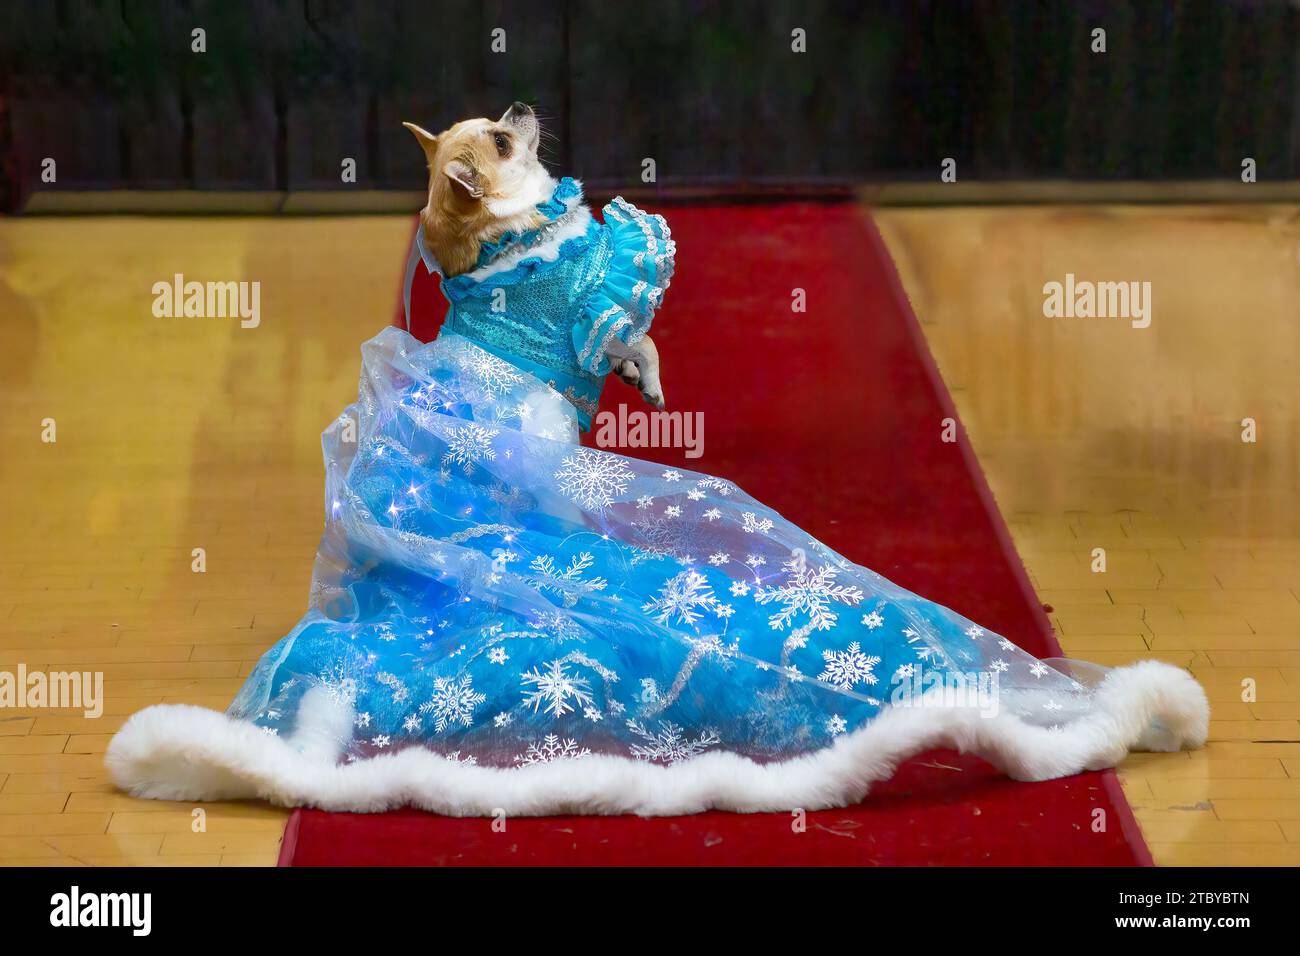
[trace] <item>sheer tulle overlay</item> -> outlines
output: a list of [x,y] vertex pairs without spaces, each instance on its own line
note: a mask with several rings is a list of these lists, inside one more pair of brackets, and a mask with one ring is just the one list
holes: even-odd
[[559,392],[527,371],[450,332],[427,345],[389,328],[365,345],[359,399],[323,435],[326,528],[316,561],[310,610],[289,635],[267,652],[225,715],[179,704],[149,708],[132,717],[111,744],[107,760],[119,785],[139,795],[183,799],[259,796],[282,804],[369,811],[410,804],[450,814],[586,812],[684,813],[715,807],[745,811],[825,807],[856,801],[910,754],[941,745],[977,752],[1020,779],[1040,779],[1111,765],[1131,749],[1175,749],[1204,742],[1209,712],[1202,689],[1183,671],[1154,661],[1109,671],[1035,660],[1009,641],[835,553],[725,479],[579,446],[575,411]]

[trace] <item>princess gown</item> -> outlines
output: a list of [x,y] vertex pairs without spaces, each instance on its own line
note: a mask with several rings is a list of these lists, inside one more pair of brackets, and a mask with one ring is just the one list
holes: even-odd
[[[568,178],[542,206],[543,227],[486,244],[476,270],[441,282],[451,307],[441,335],[426,345],[391,327],[363,345],[359,397],[324,433],[325,528],[315,564],[310,609],[289,634],[265,654],[225,714],[186,705],[155,705],[132,716],[111,743],[106,760],[119,786],[138,796],[186,800],[249,797],[336,810],[377,811],[407,804],[453,815],[791,810],[852,804],[909,755],[942,745],[980,754],[1016,778],[1034,781],[1112,765],[1133,749],[1171,750],[1203,744],[1209,719],[1205,694],[1185,671],[1154,661],[1111,670],[1037,660],[1006,639],[836,553],[724,478],[654,464],[577,444],[595,409],[613,338],[632,344],[645,333],[671,279],[675,248],[665,221],[617,198],[595,220]],[[418,235],[407,278],[419,263],[438,269]]]

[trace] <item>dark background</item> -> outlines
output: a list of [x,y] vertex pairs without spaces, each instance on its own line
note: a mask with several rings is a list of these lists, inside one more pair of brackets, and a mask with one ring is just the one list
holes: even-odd
[[[340,190],[364,188],[423,189],[425,172],[402,119],[440,130],[458,118],[499,115],[514,98],[536,104],[556,138],[543,158],[594,186],[639,185],[642,157],[654,157],[661,186],[936,181],[941,158],[954,157],[961,180],[1040,179],[1111,180],[1237,179],[1244,155],[1257,159],[1260,181],[1296,178],[1300,147],[1300,78],[1296,54],[1299,11],[1288,0],[1165,0],[804,2],[715,0],[472,2],[241,0],[0,0],[0,209],[15,209],[38,183],[41,158],[57,158],[60,189]],[[340,182],[341,158],[357,159],[358,184]],[[1106,28],[1108,53],[1090,53],[1091,28]],[[207,53],[190,53],[190,30],[207,30]],[[792,28],[806,29],[808,53],[791,53]],[[491,30],[506,29],[507,53],[490,52]]]

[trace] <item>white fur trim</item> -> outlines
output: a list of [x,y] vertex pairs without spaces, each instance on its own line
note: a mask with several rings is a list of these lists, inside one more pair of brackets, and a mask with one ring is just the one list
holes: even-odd
[[982,756],[1017,780],[1043,780],[1114,765],[1133,749],[1172,750],[1203,745],[1208,731],[1209,707],[1203,690],[1185,670],[1150,660],[1110,672],[1097,689],[1094,710],[1060,731],[1032,726],[1006,713],[987,718],[968,708],[889,707],[867,725],[821,750],[781,762],[762,764],[728,752],[710,752],[669,768],[606,755],[508,769],[469,766],[416,747],[350,764],[335,764],[351,725],[351,707],[316,688],[304,699],[298,735],[288,741],[268,735],[252,724],[191,705],[155,705],[134,714],[109,744],[105,762],[118,786],[138,797],[189,800],[260,798],[283,806],[312,806],[334,811],[377,812],[408,805],[451,816],[637,813],[644,816],[690,814],[712,808],[743,812],[822,809],[861,801],[874,782],[889,778],[902,760],[925,750],[946,746]]
[[546,261],[554,261],[559,258],[560,249],[564,242],[583,235],[592,221],[590,210],[584,207],[575,213],[573,207],[581,202],[581,197],[574,197],[562,217],[567,216],[571,217],[556,229],[545,242],[530,246],[518,246],[507,250],[487,264],[468,273],[469,277],[476,282],[480,282],[486,277],[509,270],[524,258],[538,257]]

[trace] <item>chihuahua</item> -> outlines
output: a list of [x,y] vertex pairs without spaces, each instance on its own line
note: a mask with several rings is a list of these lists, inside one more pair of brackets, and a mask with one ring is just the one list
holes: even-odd
[[[542,130],[532,107],[516,101],[497,122],[484,118],[463,120],[436,136],[412,122],[403,124],[418,140],[429,164],[428,200],[420,215],[425,245],[437,260],[447,278],[462,274],[475,268],[482,243],[495,240],[507,232],[521,233],[538,227],[546,220],[536,207],[550,198],[557,184],[536,156]],[[664,407],[657,349],[648,334],[630,347],[615,339],[607,350],[612,373],[639,390],[646,401],[659,409]]]

